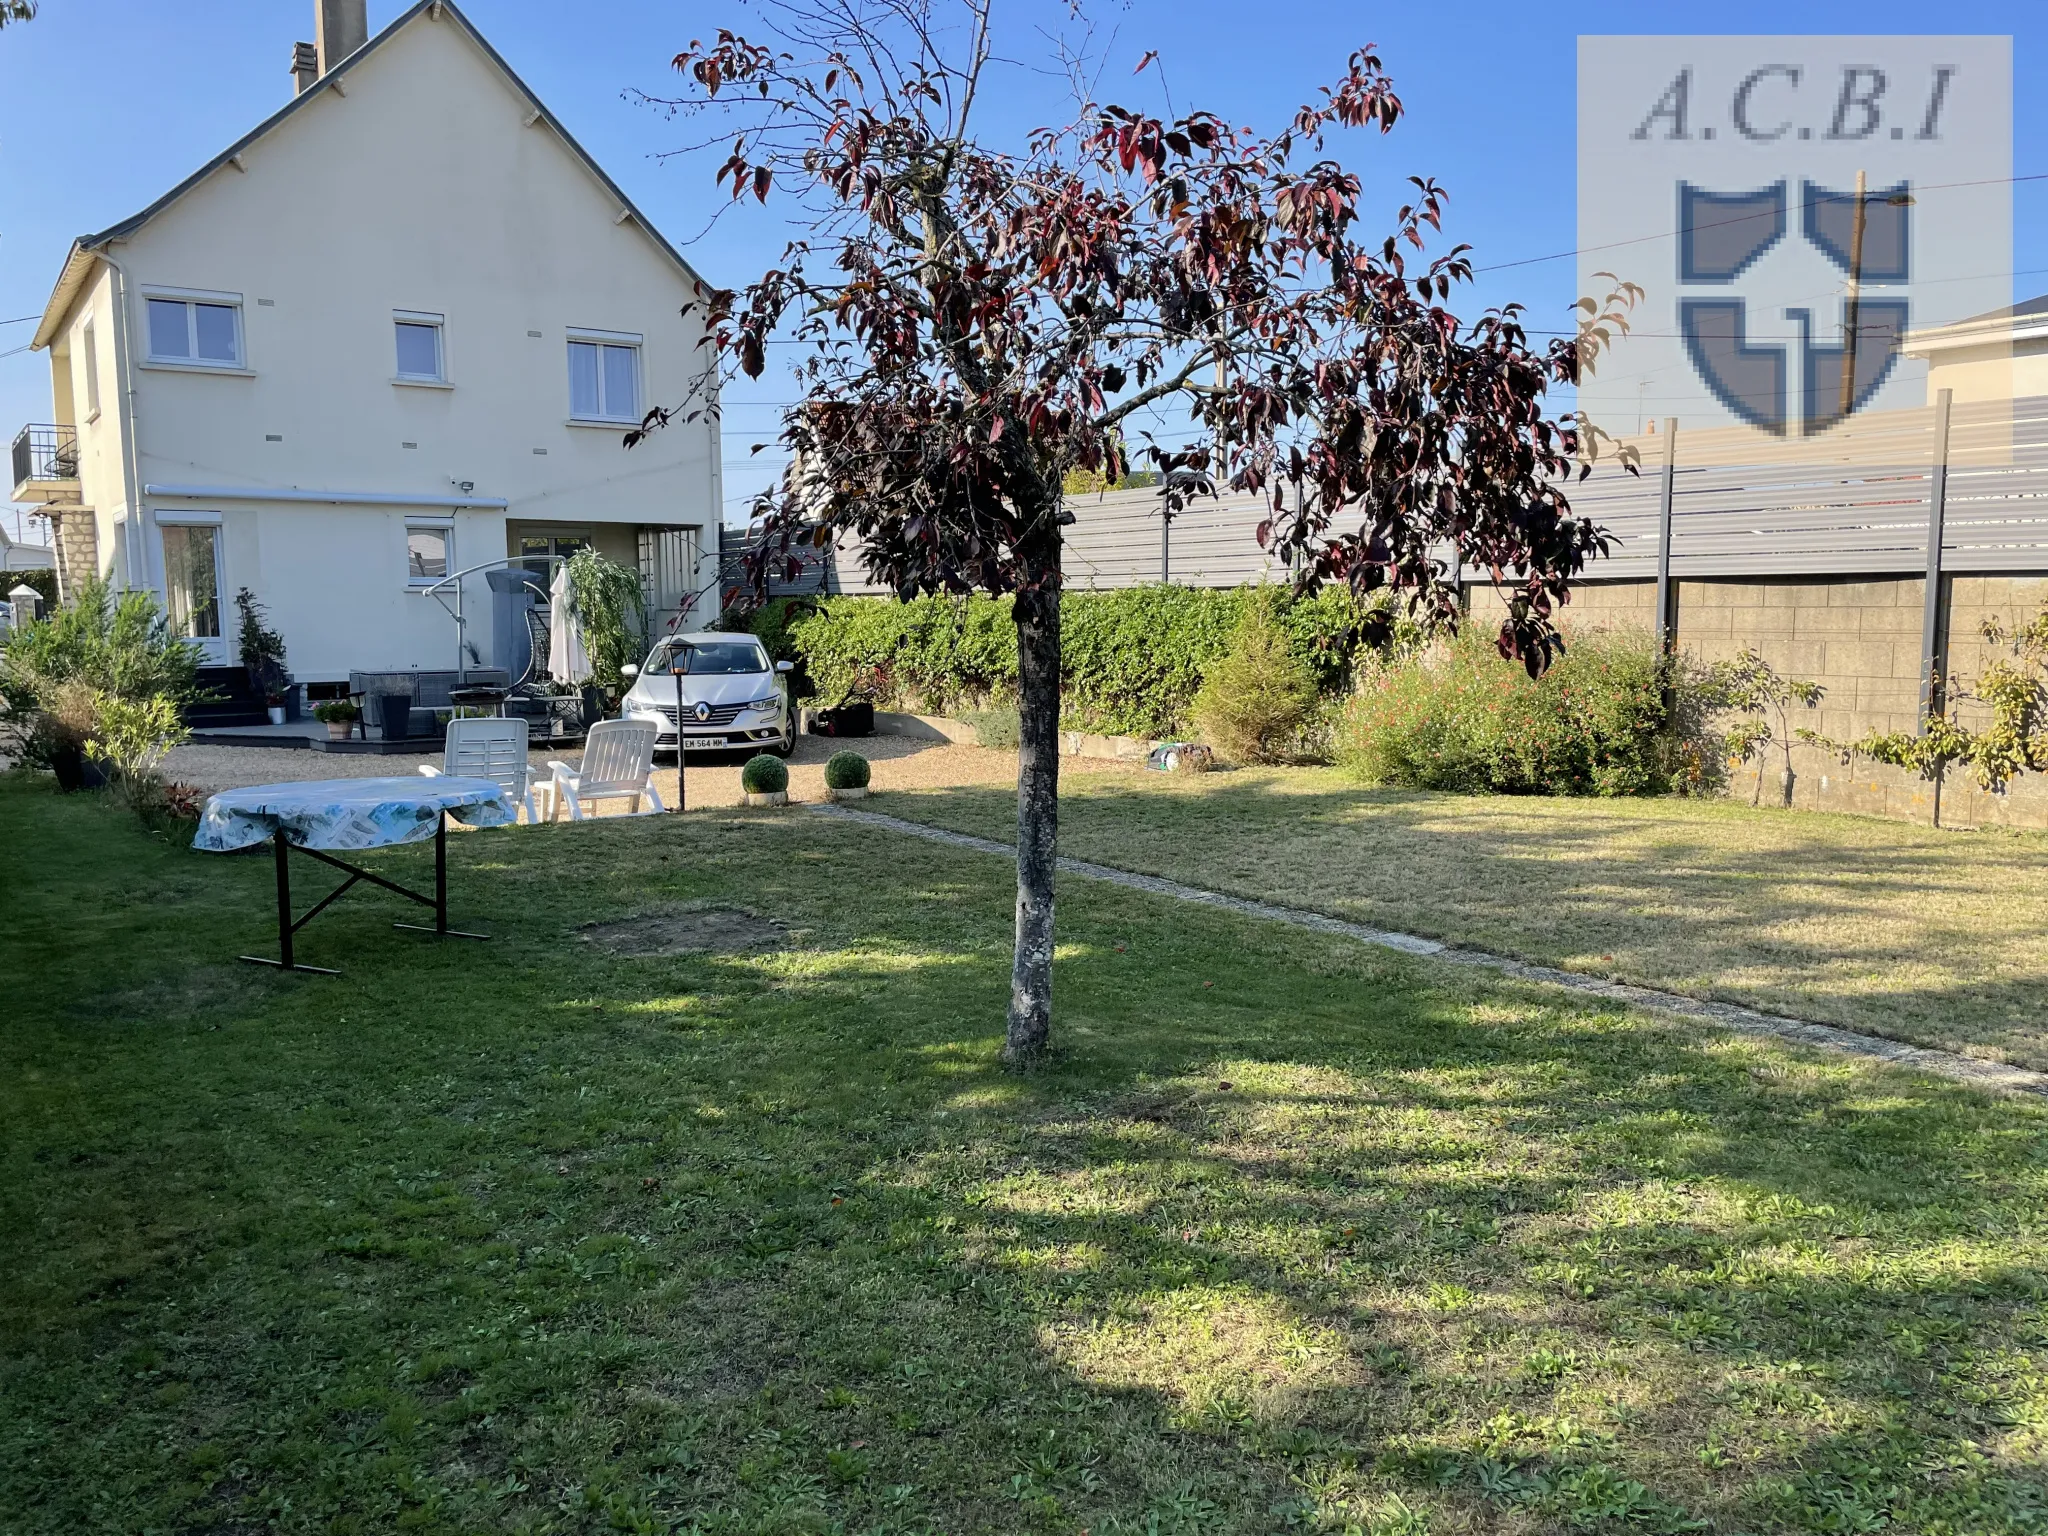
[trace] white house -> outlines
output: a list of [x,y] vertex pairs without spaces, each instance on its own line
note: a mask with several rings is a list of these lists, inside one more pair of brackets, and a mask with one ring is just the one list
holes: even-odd
[[[265,603],[300,681],[337,681],[351,671],[457,667],[459,638],[442,578],[518,556],[590,545],[641,571],[659,622],[687,603],[694,622],[714,615],[721,480],[715,415],[666,427],[629,452],[621,438],[651,405],[702,406],[710,389],[696,274],[448,0],[426,0],[368,39],[363,0],[323,0],[319,42],[294,51],[295,97],[278,112],[141,213],[74,243],[33,341],[51,356],[54,421],[25,428],[14,444],[15,499],[40,503],[54,519],[60,578],[74,585],[88,569],[161,594],[176,624],[222,665],[236,659],[233,595],[246,585]],[[483,574],[463,578],[470,666],[491,663],[490,603]]]
[[1940,389],[1951,389],[1955,403],[2001,402],[2048,395],[2048,294],[2015,305],[1908,335],[1902,349],[1907,355],[1928,360],[1927,398],[1931,404]]

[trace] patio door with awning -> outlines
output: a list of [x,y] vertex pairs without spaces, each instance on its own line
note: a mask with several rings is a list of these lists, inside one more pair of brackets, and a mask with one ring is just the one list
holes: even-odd
[[217,524],[167,523],[160,524],[164,563],[166,604],[172,632],[195,643],[203,653],[202,665],[226,665],[227,654],[222,622],[221,530]]

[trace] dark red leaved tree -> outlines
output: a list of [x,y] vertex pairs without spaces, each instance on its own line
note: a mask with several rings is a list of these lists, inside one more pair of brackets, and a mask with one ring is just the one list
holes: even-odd
[[1333,128],[1392,128],[1403,110],[1377,57],[1365,50],[1279,133],[1264,137],[1200,110],[1169,120],[1086,98],[1071,123],[1004,151],[976,138],[974,106],[991,62],[989,0],[962,0],[943,17],[919,0],[836,0],[827,8],[770,2],[769,43],[724,33],[673,61],[695,90],[684,108],[730,111],[731,151],[718,176],[736,199],[790,195],[809,213],[810,233],[744,290],[706,294],[716,345],[731,365],[758,376],[771,341],[796,343],[802,403],[784,415],[791,471],[757,503],[756,585],[812,547],[854,536],[873,578],[899,593],[1012,593],[1019,644],[1020,746],[1015,954],[1005,1060],[1028,1063],[1049,1045],[1060,697],[1061,484],[1072,469],[1121,476],[1139,412],[1185,408],[1184,440],[1148,450],[1170,511],[1207,487],[1258,493],[1272,509],[1258,537],[1310,586],[1339,580],[1360,594],[1396,587],[1428,621],[1453,625],[1460,610],[1451,562],[1488,576],[1504,599],[1498,645],[1538,673],[1557,644],[1551,616],[1602,536],[1570,513],[1565,485],[1592,450],[1583,426],[1545,410],[1546,391],[1568,383],[1625,319],[1629,290],[1583,308],[1577,338],[1533,346],[1513,306],[1466,326],[1440,305],[1472,273],[1465,246],[1411,268],[1445,204],[1442,189],[1421,179],[1385,238],[1367,243],[1357,229],[1360,181],[1324,151]]

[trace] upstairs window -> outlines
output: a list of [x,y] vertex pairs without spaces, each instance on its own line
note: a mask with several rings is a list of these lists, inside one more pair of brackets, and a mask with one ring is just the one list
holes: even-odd
[[149,295],[147,299],[148,355],[151,362],[239,368],[243,365],[241,314],[239,301]]
[[640,338],[609,333],[575,333],[568,344],[572,418],[579,420],[636,423],[641,419],[640,390]]
[[445,382],[445,365],[443,345],[443,316],[414,312],[398,312],[394,317],[396,353],[396,376],[400,381],[437,383]]

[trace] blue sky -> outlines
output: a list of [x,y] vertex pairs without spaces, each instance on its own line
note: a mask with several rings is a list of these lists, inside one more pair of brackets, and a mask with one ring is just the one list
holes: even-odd
[[[1140,55],[1157,48],[1177,108],[1199,105],[1269,128],[1338,71],[1351,49],[1375,42],[1410,112],[1393,136],[1350,134],[1339,147],[1391,213],[1406,174],[1432,175],[1451,191],[1450,238],[1472,242],[1483,265],[1570,252],[1574,235],[1575,39],[1580,32],[1636,33],[1667,11],[1638,3],[1559,6],[1467,0],[1455,5],[1375,7],[1307,0],[1268,9],[1212,0],[1133,0],[1093,7],[1105,98],[1158,107],[1155,76],[1130,77]],[[70,239],[136,211],[284,102],[291,42],[311,35],[312,0],[205,0],[183,7],[133,0],[46,0],[37,21],[0,30],[0,321],[41,311]],[[771,209],[723,219],[706,234],[717,154],[655,158],[691,137],[690,125],[667,122],[625,93],[672,91],[670,57],[722,24],[746,28],[747,10],[724,0],[690,8],[626,0],[462,0],[464,10],[620,184],[713,281],[736,285],[773,260],[790,232]],[[1954,0],[1941,7],[1861,3],[1724,4],[1668,30],[1779,33],[1973,32],[2014,36],[2016,176],[2048,170],[2048,6]],[[1536,325],[1565,324],[1575,282],[1570,258],[1514,265],[1489,273],[1453,306],[1470,312],[1510,298],[1529,305]],[[727,393],[728,498],[742,497],[764,474],[747,447],[773,434],[775,406],[790,386],[771,376]],[[1017,134],[1057,112],[1058,83],[1020,66],[999,72],[984,120],[994,134]],[[0,429],[49,416],[47,366],[43,354],[0,356]],[[2048,181],[2015,186],[2015,268],[2048,268]],[[1008,52],[1033,59],[1032,22],[1059,12],[1018,6]],[[33,324],[0,325],[0,354],[26,344]],[[370,0],[373,31],[404,9],[392,0]],[[2048,290],[2047,274],[2017,279],[2027,294]]]

